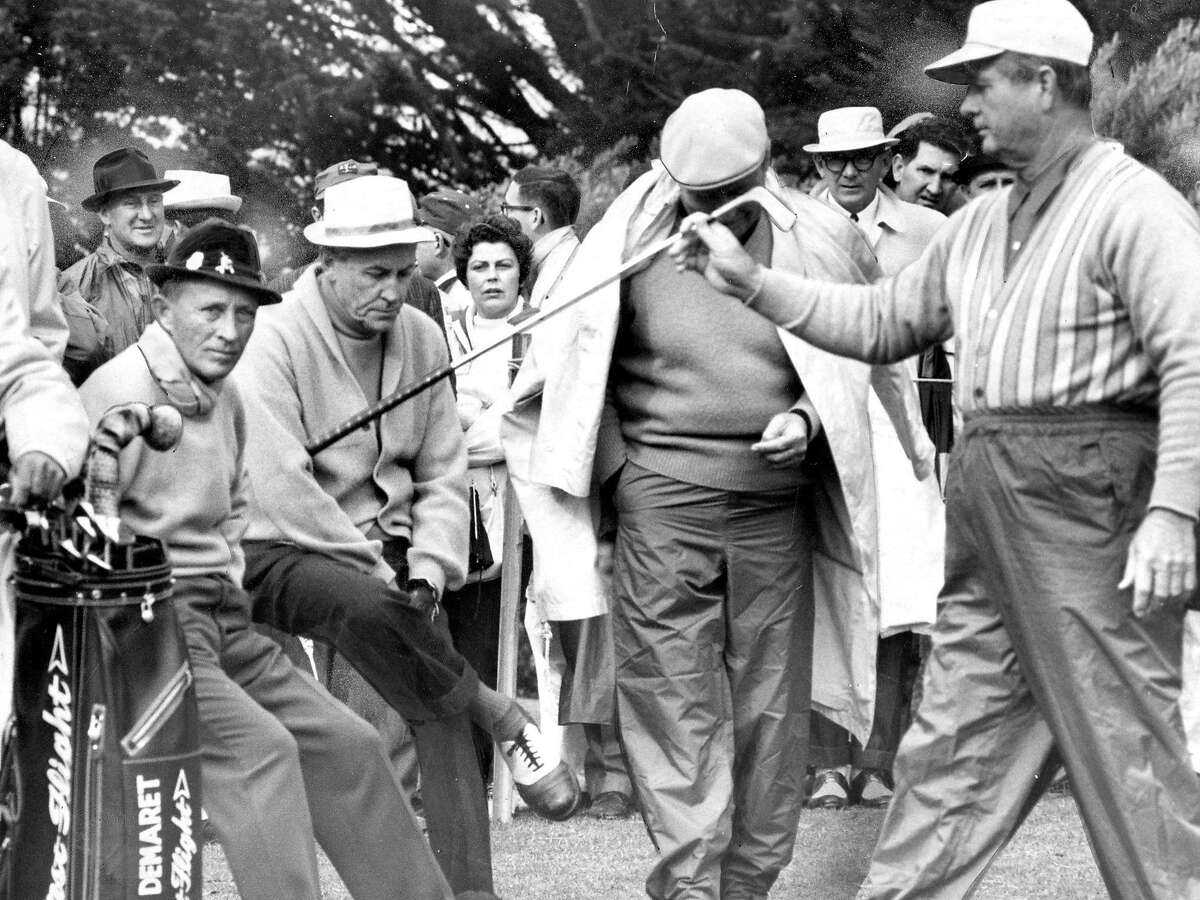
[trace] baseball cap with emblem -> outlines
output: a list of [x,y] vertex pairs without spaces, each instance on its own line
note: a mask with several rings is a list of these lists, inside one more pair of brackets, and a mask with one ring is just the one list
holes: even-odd
[[333,186],[363,176],[380,174],[378,164],[370,161],[362,162],[351,160],[344,160],[320,171],[316,177],[314,194],[316,199],[320,200],[328,189]]
[[968,84],[970,65],[999,55],[1007,51],[1060,60],[1083,66],[1089,65],[1093,43],[1093,34],[1086,20],[1076,7],[1066,0],[990,0],[974,7],[969,16],[966,38],[961,48],[925,67],[926,74],[939,81],[958,84]]
[[254,295],[260,305],[280,303],[280,294],[268,288],[262,272],[257,242],[252,232],[248,229],[217,218],[210,218],[185,232],[172,249],[165,263],[146,266],[146,275],[158,286],[169,280],[184,278],[196,278],[218,281],[247,290]]
[[94,193],[80,202],[83,208],[95,212],[104,206],[111,197],[119,193],[138,190],[166,191],[178,185],[178,180],[159,177],[153,165],[144,153],[134,148],[121,148],[104,155],[97,160],[93,167]]
[[899,143],[899,139],[887,137],[883,131],[882,115],[876,107],[844,107],[823,112],[818,119],[818,143],[805,145],[804,151],[817,154],[834,154],[880,147],[886,147]]
[[479,204],[464,192],[453,190],[436,191],[421,198],[418,204],[421,223],[454,236],[463,225],[480,215],[481,211]]
[[740,90],[713,88],[689,95],[668,118],[662,131],[660,159],[668,174],[682,187],[697,190],[713,189],[735,182],[750,174],[762,164],[771,148],[763,109],[751,96]]
[[338,183],[328,188],[324,196],[324,218],[305,227],[304,235],[311,243],[323,246],[355,248],[368,248],[433,241],[437,238],[432,230],[416,223],[413,198],[406,182],[393,176],[369,175]]

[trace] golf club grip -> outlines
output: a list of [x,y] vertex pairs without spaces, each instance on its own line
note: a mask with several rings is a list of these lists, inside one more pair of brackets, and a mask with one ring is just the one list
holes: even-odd
[[134,438],[142,436],[149,447],[162,452],[176,445],[182,433],[182,417],[178,410],[168,404],[159,404],[152,407],[142,402],[131,402],[110,407],[101,417],[94,428],[87,456],[84,499],[91,503],[97,514],[116,517],[119,509],[119,454]]
[[310,456],[315,455],[360,428],[364,427],[393,408],[421,393],[450,376],[454,370],[454,365],[446,365],[419,380],[397,391],[326,431],[305,445],[306,450]]

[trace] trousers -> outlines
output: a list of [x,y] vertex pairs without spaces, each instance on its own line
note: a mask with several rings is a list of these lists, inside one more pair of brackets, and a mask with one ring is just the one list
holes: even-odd
[[225,852],[239,892],[245,900],[319,900],[321,893],[314,842],[319,842],[355,900],[448,900],[452,896],[409,806],[391,774],[377,733],[285,658],[277,644],[251,628],[249,596],[223,576],[178,577],[174,599],[189,652],[201,722],[203,802]]
[[254,619],[290,633],[327,642],[341,654],[381,697],[407,720],[413,732],[422,782],[421,797],[431,845],[447,879],[456,892],[493,890],[490,837],[485,794],[476,759],[466,707],[479,685],[474,671],[453,648],[443,614],[431,622],[428,615],[409,606],[403,595],[377,578],[289,544],[247,542],[245,583],[254,595]]
[[810,738],[810,764],[818,768],[836,768],[848,765],[857,770],[868,768],[890,773],[894,758],[906,721],[915,671],[918,667],[917,636],[910,631],[879,639],[876,660],[876,691],[872,731],[865,746],[847,731],[816,711],[812,712]]
[[764,897],[791,856],[801,804],[811,687],[813,614],[811,519],[806,488],[767,493],[736,493],[694,486],[627,462],[617,483],[618,534],[616,539],[613,618],[619,725],[639,806],[660,857],[646,881],[647,894],[656,900],[740,900]]
[[1200,898],[1200,783],[1188,763],[1179,708],[1183,602],[1138,620],[1131,613],[1131,592],[1117,590],[1131,538],[1145,514],[1154,475],[1157,430],[1154,416],[1114,409],[1084,408],[982,415],[967,420],[948,477],[946,574],[918,714],[902,740],[894,768],[896,786],[860,897],[951,899],[968,896],[1049,784],[1060,763],[1065,765],[1101,875],[1111,896],[1128,900]]

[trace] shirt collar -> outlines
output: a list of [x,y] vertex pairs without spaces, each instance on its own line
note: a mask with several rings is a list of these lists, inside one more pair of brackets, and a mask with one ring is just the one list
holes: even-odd
[[109,235],[105,234],[95,253],[101,269],[106,269],[116,266],[124,268],[130,268],[134,271],[139,273],[143,271],[142,265],[121,255],[112,243]]
[[1098,141],[1093,135],[1083,139],[1071,142],[1030,181],[1024,181],[1018,174],[1008,197],[1008,216],[1010,220],[1022,205],[1028,203],[1030,212],[1035,216],[1042,210],[1065,180],[1073,164],[1083,153]]
[[532,252],[533,268],[538,271],[542,264],[554,249],[574,234],[574,227],[569,225],[548,232],[536,241],[533,245]]
[[[870,202],[865,208],[857,213],[857,219],[852,221],[866,234],[873,226],[885,224],[881,213],[880,190],[877,190]],[[831,191],[827,187],[823,190],[822,198],[829,206],[848,219],[851,217],[851,213],[841,206],[834,197]]]
[[449,292],[458,280],[456,270],[454,269],[449,269],[434,281],[435,286],[440,290],[444,292]]

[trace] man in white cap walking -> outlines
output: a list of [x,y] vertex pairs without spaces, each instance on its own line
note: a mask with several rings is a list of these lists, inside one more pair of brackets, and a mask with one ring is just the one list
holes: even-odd
[[1066,0],[993,0],[972,10],[964,47],[925,69],[933,78],[968,86],[961,110],[982,136],[982,149],[1014,167],[1018,182],[964,207],[915,265],[871,288],[849,288],[768,272],[752,262],[727,232],[696,222],[698,244],[677,244],[679,263],[704,268],[709,281],[808,341],[865,360],[896,359],[955,335],[960,370],[955,392],[966,421],[948,481],[946,575],[921,706],[895,761],[897,786],[861,895],[874,898],[955,898],[971,894],[1062,762],[1067,770],[1101,874],[1113,898],[1200,898],[1200,784],[1188,762],[1179,708],[1181,636],[1185,602],[1195,594],[1195,524],[1200,505],[1200,306],[1193,295],[1200,278],[1200,220],[1182,197],[1154,173],[1095,138],[1089,113],[1091,32],[1082,15]]
[[[879,525],[878,573],[880,606],[872,635],[878,637],[874,718],[869,741],[861,742],[819,713],[813,712],[809,759],[814,770],[808,808],[840,809],[851,803],[874,807],[887,806],[892,794],[892,766],[917,665],[918,652],[913,628],[926,631],[936,616],[936,598],[943,579],[944,511],[936,479],[915,480],[888,417],[876,398],[869,399]],[[823,112],[818,120],[818,142],[803,148],[813,156],[824,185],[814,196],[850,219],[873,249],[884,274],[893,274],[915,260],[947,219],[937,211],[901,200],[881,182],[898,139],[885,137],[880,111],[873,107],[846,107]],[[905,363],[915,377],[916,359]]]
[[[874,576],[873,479],[867,441],[866,399],[873,375],[897,420],[914,421],[916,398],[898,367],[873,371],[815,350],[736,309],[695,275],[678,275],[663,254],[582,305],[558,328],[538,332],[512,391],[541,416],[525,435],[533,444],[528,460],[518,453],[524,407],[511,420],[509,463],[538,554],[531,594],[557,619],[586,618],[563,610],[563,595],[583,595],[595,548],[594,534],[561,524],[585,517],[593,479],[614,495],[617,514],[613,616],[619,724],[640,809],[661,856],[646,883],[655,900],[743,900],[765,897],[791,855],[801,803],[811,677],[821,707],[861,735],[869,731],[874,647],[856,637],[871,618]],[[869,250],[846,218],[807,196],[782,188],[770,167],[770,143],[762,107],[740,90],[707,90],[687,98],[665,123],[660,164],[629,186],[589,234],[547,305],[577,294],[674,229],[688,212],[710,211],[756,187],[760,202],[736,207],[724,220],[764,264],[860,283],[879,275]],[[583,561],[558,587],[543,580],[555,568],[548,556]],[[576,514],[544,528],[553,502]],[[814,609],[814,554],[820,558],[821,597]],[[821,659],[813,666],[815,616]],[[918,469],[930,464],[910,445]],[[591,556],[574,548],[591,541]],[[614,415],[602,415],[609,394]]]

